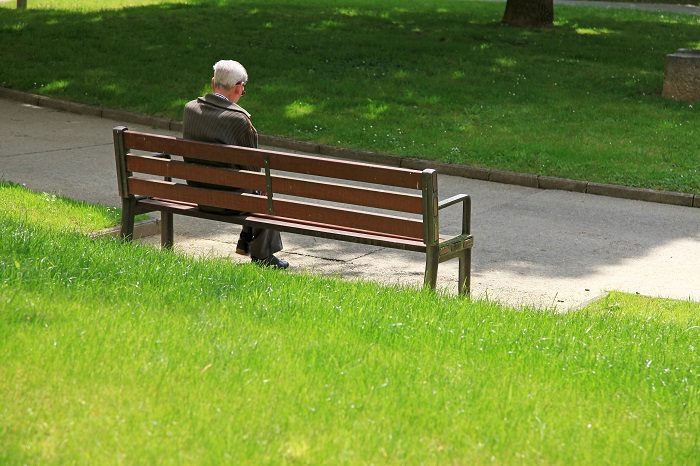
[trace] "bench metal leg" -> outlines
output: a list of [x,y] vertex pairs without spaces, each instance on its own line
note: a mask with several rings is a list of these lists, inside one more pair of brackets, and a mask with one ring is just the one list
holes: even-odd
[[122,217],[119,238],[125,241],[131,241],[133,237],[134,229],[135,210],[136,202],[136,198],[122,198]]
[[424,280],[424,287],[429,287],[434,290],[436,288],[438,267],[439,261],[439,248],[436,246],[432,247],[428,247],[426,253],[426,264]]
[[471,269],[471,250],[470,248],[463,251],[459,258],[459,262],[458,291],[460,295],[470,295]]
[[161,248],[166,249],[172,249],[174,242],[174,235],[173,216],[173,212],[167,212],[161,211]]

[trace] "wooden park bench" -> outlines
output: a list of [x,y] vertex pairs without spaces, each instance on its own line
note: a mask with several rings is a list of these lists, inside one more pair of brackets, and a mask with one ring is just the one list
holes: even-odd
[[[132,131],[120,126],[113,129],[119,193],[122,201],[121,239],[132,240],[135,215],[155,211],[161,211],[161,246],[169,249],[173,244],[173,214],[188,216],[291,233],[424,253],[426,257],[424,286],[436,288],[438,264],[449,259],[459,258],[458,282],[460,294],[468,294],[470,290],[471,253],[473,238],[470,232],[471,203],[469,195],[461,194],[438,203],[437,172],[431,169],[420,171],[335,159],[234,146],[206,143],[167,136]],[[439,236],[439,213],[443,208],[462,203],[462,232],[454,238],[444,239]],[[255,167],[262,169],[257,172],[193,163],[191,159]],[[184,180],[256,191],[263,194],[233,192],[215,187],[197,187],[189,185]],[[246,212],[242,215],[220,214],[200,210],[198,204]]]

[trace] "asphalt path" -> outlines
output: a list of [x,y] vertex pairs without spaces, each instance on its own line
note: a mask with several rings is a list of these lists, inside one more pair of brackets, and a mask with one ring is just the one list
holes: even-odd
[[[645,3],[623,2],[614,2],[590,0],[554,0],[554,6],[564,5],[565,6],[580,6],[601,8],[610,9],[632,9],[648,11],[676,13],[681,14],[691,14],[700,15],[700,7],[694,5],[678,4],[665,4]],[[465,0],[468,1],[483,1],[490,2],[505,3],[507,0]]]

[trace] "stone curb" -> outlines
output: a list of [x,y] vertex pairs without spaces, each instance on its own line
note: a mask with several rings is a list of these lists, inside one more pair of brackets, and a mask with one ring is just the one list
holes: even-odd
[[655,190],[594,183],[588,183],[586,191],[587,193],[621,198],[676,205],[690,207],[700,207],[698,195]]
[[[528,174],[439,162],[343,148],[288,139],[273,136],[259,135],[260,144],[282,149],[349,159],[358,161],[419,170],[430,168],[436,169],[440,174],[548,190],[558,190],[674,205],[700,208],[700,195],[605,184],[576,180]],[[0,87],[0,98],[10,99],[37,106],[43,106],[63,111],[133,123],[173,131],[183,131],[181,121],[81,104]]]
[[10,89],[0,87],[0,98],[4,98],[17,101],[31,105],[45,107],[54,109],[83,115],[120,120],[131,123],[145,125],[157,128],[175,131],[182,131],[182,122],[163,118],[119,110],[115,110],[83,104],[73,102],[44,96],[36,95]]

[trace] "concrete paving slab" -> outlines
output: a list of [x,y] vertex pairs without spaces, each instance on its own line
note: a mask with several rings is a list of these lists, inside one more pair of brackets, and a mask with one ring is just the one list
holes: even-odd
[[[572,192],[548,190],[445,175],[439,175],[440,192],[443,199],[459,193],[469,193],[473,200],[472,230],[475,237],[472,283],[473,296],[497,301],[514,306],[544,306],[564,310],[574,309],[610,290],[619,290],[647,295],[700,301],[700,209]],[[114,206],[119,206],[112,141],[112,127],[123,124],[133,129],[180,136],[175,132],[93,116],[69,113],[12,100],[0,99],[0,179],[21,183],[34,190],[57,193],[74,199]],[[280,255],[291,262],[293,270],[419,287],[423,279],[424,259],[420,254],[284,234],[285,249]],[[249,260],[234,254],[239,227],[201,220],[175,217],[176,249],[189,254],[230,257],[236,263]],[[456,291],[457,266],[455,262],[440,264],[438,285],[451,294]],[[461,229],[457,211],[442,217],[442,234],[456,234]],[[149,237],[142,241],[157,244],[159,237]]]

